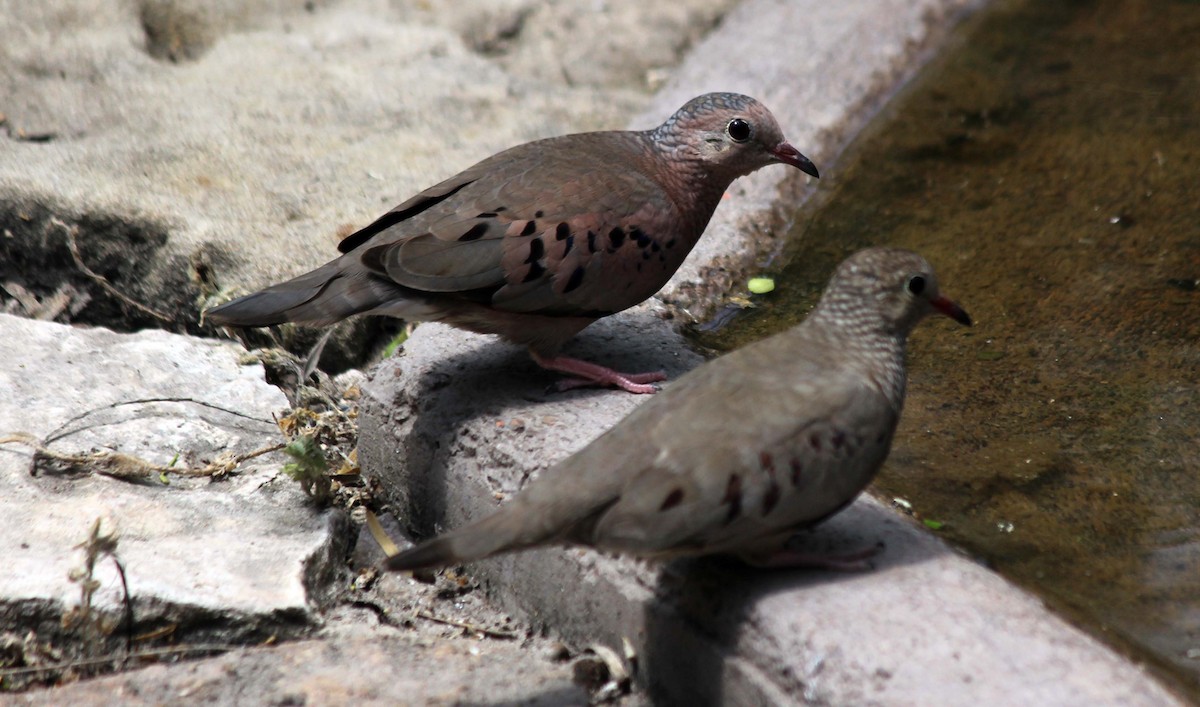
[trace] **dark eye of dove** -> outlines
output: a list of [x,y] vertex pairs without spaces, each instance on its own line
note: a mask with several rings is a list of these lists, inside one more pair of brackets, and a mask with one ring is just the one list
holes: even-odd
[[744,143],[750,139],[752,132],[752,128],[749,122],[741,118],[735,118],[729,122],[726,128],[726,132],[733,141],[739,143]]

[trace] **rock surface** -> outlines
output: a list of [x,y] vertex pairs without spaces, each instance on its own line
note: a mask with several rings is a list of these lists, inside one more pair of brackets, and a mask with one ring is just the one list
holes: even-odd
[[[4,687],[72,677],[89,666],[60,667],[108,655],[109,669],[162,661],[159,665],[51,690],[33,690],[7,700],[22,704],[104,703],[157,704],[183,699],[272,701],[299,699],[324,704],[353,700],[439,704],[509,700],[523,704],[583,704],[597,685],[578,685],[567,652],[494,610],[465,578],[449,576],[432,585],[396,576],[350,584],[346,565],[352,533],[343,510],[320,510],[280,471],[283,461],[278,451],[242,464],[236,473],[219,480],[153,475],[138,481],[85,473],[53,460],[36,460],[29,446],[12,442],[0,445],[0,542],[8,549],[6,571],[0,574],[0,664]],[[288,408],[282,392],[264,381],[261,364],[244,365],[237,345],[155,331],[124,335],[100,328],[76,328],[0,314],[0,438],[22,433],[62,455],[84,455],[95,450],[122,453],[162,466],[195,467],[226,452],[247,453],[281,439],[271,416]],[[98,518],[105,532],[116,531],[115,551],[129,586],[137,660],[125,664],[125,601],[114,561],[102,555],[91,576],[99,586],[90,604],[93,620],[69,628],[62,621],[80,606],[80,586],[69,577],[85,560],[79,547]],[[383,558],[373,538],[362,532],[352,558],[355,569],[373,566]],[[307,636],[316,638],[256,649],[238,646]]]
[[[316,510],[294,482],[280,474],[281,453],[249,460],[238,473],[221,480],[150,476],[141,480],[123,480],[37,460],[29,447],[11,443],[0,446],[0,543],[6,550],[6,571],[0,574],[0,616],[5,630],[16,630],[32,616],[43,640],[57,641],[64,631],[56,622],[79,601],[80,589],[68,576],[83,561],[78,545],[86,540],[94,522],[102,518],[104,530],[117,532],[115,555],[123,565],[140,633],[175,623],[182,639],[231,641],[295,634],[327,600],[346,553],[347,527],[342,512]],[[265,382],[261,366],[241,366],[236,345],[154,331],[123,335],[99,328],[83,329],[0,314],[0,391],[0,437],[22,431],[62,455],[102,450],[130,455],[161,466],[198,467],[224,453],[242,454],[280,441],[272,415],[288,408],[282,392]],[[119,619],[125,606],[114,564],[102,557],[93,576],[101,584],[92,608]]]
[[514,704],[546,707],[589,704],[588,692],[572,682],[570,666],[529,662],[525,647],[514,643],[443,640],[437,646],[421,645],[391,631],[385,635],[300,641],[269,648],[242,648],[219,657],[176,666],[157,666],[76,684],[50,692],[29,693],[13,699],[12,704],[33,705],[162,705],[182,702],[212,704],[402,704],[413,705]]

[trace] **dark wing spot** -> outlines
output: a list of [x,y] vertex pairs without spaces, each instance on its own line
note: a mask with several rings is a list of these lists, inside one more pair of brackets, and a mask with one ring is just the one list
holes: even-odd
[[523,279],[522,282],[527,283],[538,279],[546,272],[546,268],[536,261],[531,263],[529,271]]
[[487,223],[478,223],[473,226],[461,236],[459,237],[458,241],[472,241],[483,237],[487,232],[489,227]]
[[822,445],[821,440],[819,434],[814,432],[810,436],[810,444],[814,450],[820,452]]
[[588,249],[589,253],[593,253],[597,252],[597,244],[596,246],[597,234],[593,231],[589,230],[587,235]]
[[536,210],[534,214],[535,218],[542,218],[544,215],[544,211],[540,210]]
[[652,243],[652,239],[639,228],[637,227],[632,227],[629,234],[631,239],[635,240],[639,248],[645,248]]
[[476,218],[495,218],[498,214],[495,212],[482,212],[477,214]]
[[740,474],[731,474],[729,479],[724,497],[722,503],[730,505],[724,523],[729,524],[739,516],[741,512],[742,500],[742,487]]
[[846,433],[841,430],[836,430],[832,436],[831,439],[833,449],[837,450],[842,448],[846,441]]
[[674,238],[670,238],[665,244],[665,248],[669,248],[667,249],[673,248],[676,243],[676,239]]
[[609,237],[611,245],[611,249],[618,249],[623,243],[627,233],[620,227],[615,227],[609,232]]
[[651,243],[651,251],[656,253],[660,251],[661,247],[656,241]]
[[684,493],[682,489],[676,488],[671,491],[664,499],[659,509],[661,511],[665,511],[678,505],[683,501]]
[[799,487],[801,479],[803,467],[802,462],[798,459],[792,459],[790,462],[791,478],[791,482],[794,487]]
[[774,458],[769,452],[760,452],[759,461],[761,467],[769,478],[767,487],[764,493],[762,504],[762,512],[763,516],[767,516],[779,502],[781,495],[781,490],[776,478],[776,472]]
[[581,266],[577,266],[570,276],[563,290],[564,293],[570,292],[577,288],[582,284],[584,276],[584,268]]
[[503,212],[507,210],[506,207],[500,206],[495,208],[494,207],[493,211],[498,214]]
[[534,234],[537,230],[537,226],[536,221],[530,220],[526,224],[520,235],[523,236],[529,236]]
[[535,238],[530,241],[530,250],[528,258],[523,262],[532,263],[541,260],[544,255],[545,249],[543,241],[539,238]]
[[781,489],[778,483],[772,479],[769,483],[764,494],[762,504],[762,512],[763,516],[768,515],[778,503],[781,497]]
[[566,238],[565,245],[562,255],[564,257],[572,251],[574,238],[572,234]]

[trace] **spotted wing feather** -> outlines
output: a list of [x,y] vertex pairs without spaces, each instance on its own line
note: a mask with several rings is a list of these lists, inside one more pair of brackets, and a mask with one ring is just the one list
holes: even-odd
[[[647,298],[664,285],[691,248],[716,204],[702,205],[700,217],[682,218],[667,188],[637,168],[616,170],[606,167],[617,162],[633,167],[650,160],[650,149],[641,133],[598,133],[527,144],[491,158],[403,204],[371,226],[346,240],[367,270],[415,291],[447,294],[489,292],[492,307],[511,312],[572,315],[616,313]],[[394,214],[412,214],[398,221]],[[591,162],[596,169],[580,169]]]
[[[742,375],[722,377],[721,367],[708,366],[703,383],[675,399],[673,409],[645,419],[644,437],[654,442],[649,451],[622,439],[613,444],[651,461],[638,470],[628,469],[618,497],[596,520],[584,542],[598,547],[647,555],[685,554],[702,548],[707,552],[742,549],[826,517],[856,496],[874,475],[886,457],[899,413],[882,393],[855,376],[823,366],[818,358],[802,356],[801,352],[766,351],[752,347],[725,357]],[[778,371],[791,352],[794,370]],[[780,380],[790,381],[795,390],[779,391]],[[724,409],[723,415],[697,414],[705,409]]]

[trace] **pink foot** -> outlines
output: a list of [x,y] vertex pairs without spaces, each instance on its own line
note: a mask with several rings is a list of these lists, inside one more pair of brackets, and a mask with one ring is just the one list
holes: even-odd
[[531,352],[532,357],[537,364],[545,369],[568,374],[574,377],[559,382],[556,387],[560,392],[580,387],[591,386],[614,386],[635,394],[651,394],[658,391],[659,387],[652,384],[666,379],[666,375],[663,371],[629,374],[618,372],[603,366],[578,359],[561,356],[547,358]]
[[859,551],[836,555],[826,555],[783,550],[764,558],[755,558],[750,563],[758,567],[774,569],[799,568],[822,569],[847,572],[855,572],[873,569],[873,564],[869,561],[882,550],[884,546],[882,542]]

